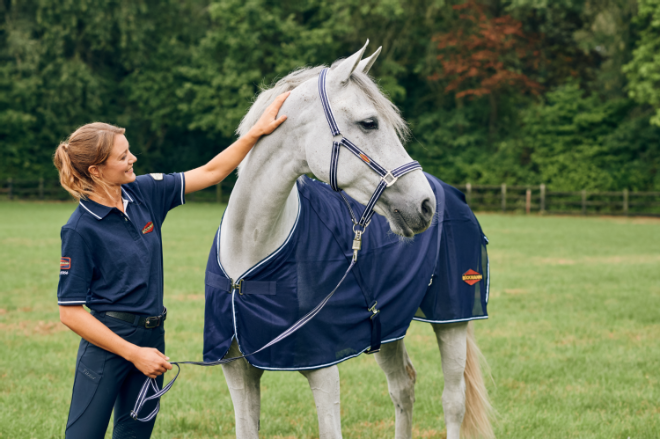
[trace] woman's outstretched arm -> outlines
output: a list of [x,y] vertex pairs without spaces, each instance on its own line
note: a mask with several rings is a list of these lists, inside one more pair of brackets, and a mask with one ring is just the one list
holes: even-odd
[[206,164],[198,168],[185,172],[185,193],[189,194],[217,184],[229,175],[240,163],[257,142],[261,136],[271,133],[286,120],[287,116],[276,117],[282,105],[291,92],[286,92],[277,97],[273,103],[266,109],[258,121],[245,136],[240,138]]

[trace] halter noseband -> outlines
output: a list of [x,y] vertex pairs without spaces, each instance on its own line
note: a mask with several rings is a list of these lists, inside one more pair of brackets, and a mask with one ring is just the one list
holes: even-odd
[[[341,135],[341,141],[333,141],[329,179],[332,189],[340,193],[348,207],[353,224],[353,229],[356,234],[353,244],[354,260],[358,259],[356,254],[361,247],[361,235],[369,224],[374,212],[375,205],[385,189],[391,186],[402,176],[412,171],[423,169],[417,161],[412,161],[392,170],[387,170],[372,159],[352,142],[342,135],[335,120],[326,91],[326,77],[329,69],[322,70],[319,76],[318,86],[320,98],[326,119],[329,125],[333,137]],[[338,162],[340,149],[342,145],[359,158],[381,177],[380,181],[366,206],[361,218],[357,221],[353,212],[337,183]]]

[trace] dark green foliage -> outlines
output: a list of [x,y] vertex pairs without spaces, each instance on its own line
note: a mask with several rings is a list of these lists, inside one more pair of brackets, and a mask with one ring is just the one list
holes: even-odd
[[[525,32],[537,36],[538,66],[532,79],[544,86],[541,96],[534,99],[513,89],[474,99],[458,99],[445,92],[446,82],[427,79],[441,68],[432,38],[437,34],[450,32],[458,25],[451,4],[441,0],[356,0],[283,2],[271,0],[68,0],[59,2],[3,0],[0,6],[0,178],[53,178],[56,174],[50,159],[56,145],[81,124],[98,120],[125,126],[133,151],[139,155],[138,172],[186,170],[200,165],[233,141],[235,129],[259,89],[300,66],[328,64],[355,51],[370,37],[370,51],[382,44],[383,51],[372,72],[382,88],[400,108],[414,131],[407,147],[426,169],[449,182],[536,184],[543,182],[554,188],[647,190],[660,187],[657,175],[659,130],[648,123],[656,98],[642,98],[648,79],[636,73],[646,62],[652,46],[652,7],[643,8],[644,17],[633,25],[634,8],[624,1],[563,1],[541,6],[536,1],[483,2],[491,17],[510,15],[523,23]],[[627,78],[631,79],[635,102],[624,97]],[[621,66],[630,61],[634,47],[639,47],[625,77]]]

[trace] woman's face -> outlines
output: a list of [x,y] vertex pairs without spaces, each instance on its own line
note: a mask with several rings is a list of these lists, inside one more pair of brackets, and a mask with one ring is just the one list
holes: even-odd
[[129,143],[124,135],[116,135],[112,151],[109,157],[102,165],[98,166],[101,176],[106,182],[112,185],[120,185],[133,182],[136,178],[133,168],[133,164],[138,160],[129,150]]

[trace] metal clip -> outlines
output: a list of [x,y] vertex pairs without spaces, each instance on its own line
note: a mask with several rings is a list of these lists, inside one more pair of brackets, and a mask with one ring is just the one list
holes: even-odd
[[361,250],[361,244],[362,246],[361,239],[362,231],[358,230],[356,231],[355,232],[355,236],[352,247],[353,253],[353,261],[357,261],[357,255],[359,250]]
[[231,287],[232,291],[235,290],[237,290],[239,294],[239,295],[243,295],[242,290],[242,285],[243,279],[242,279],[237,282],[239,283],[233,283],[233,281],[230,282],[232,282]]
[[381,311],[377,309],[376,308],[376,307],[378,303],[376,300],[372,306],[373,307],[368,308],[368,311],[372,312],[372,315],[370,316],[370,320],[371,319]]

